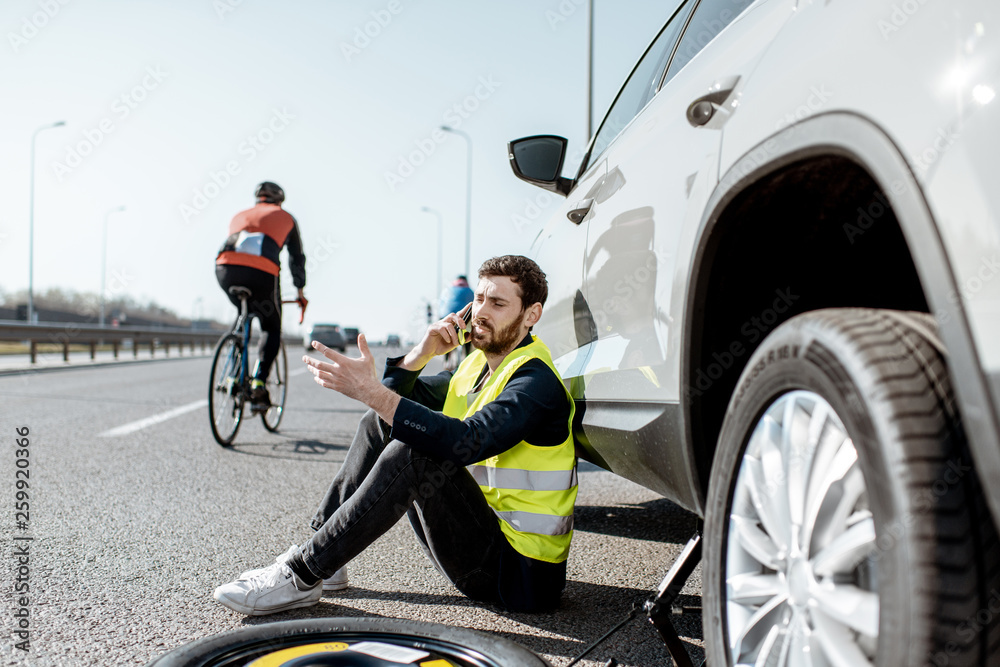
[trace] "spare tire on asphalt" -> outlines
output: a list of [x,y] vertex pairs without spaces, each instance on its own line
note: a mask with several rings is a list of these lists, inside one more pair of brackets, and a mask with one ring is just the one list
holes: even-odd
[[319,667],[329,666],[398,667],[402,664],[424,664],[436,667],[551,667],[550,663],[528,650],[506,639],[471,630],[424,622],[387,618],[323,618],[269,623],[203,638],[155,658],[146,667]]

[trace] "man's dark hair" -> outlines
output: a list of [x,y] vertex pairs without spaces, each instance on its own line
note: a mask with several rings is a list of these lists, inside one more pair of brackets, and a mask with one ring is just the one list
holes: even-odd
[[534,261],[521,255],[505,255],[486,260],[480,268],[478,274],[479,278],[490,277],[506,277],[519,286],[523,309],[537,302],[543,305],[547,298],[547,283],[546,276]]

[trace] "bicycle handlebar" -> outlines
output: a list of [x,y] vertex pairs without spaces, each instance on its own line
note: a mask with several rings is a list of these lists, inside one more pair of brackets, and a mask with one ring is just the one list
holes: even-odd
[[303,324],[305,310],[308,304],[308,300],[304,297],[296,299],[290,300],[282,300],[282,304],[290,304],[295,303],[299,305],[300,309],[300,313],[299,324]]

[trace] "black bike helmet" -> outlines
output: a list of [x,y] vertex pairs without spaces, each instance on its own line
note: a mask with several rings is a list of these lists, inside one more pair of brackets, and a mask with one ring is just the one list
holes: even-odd
[[256,199],[263,199],[266,203],[280,204],[285,200],[285,194],[281,187],[272,182],[265,181],[259,184],[256,189],[255,193]]

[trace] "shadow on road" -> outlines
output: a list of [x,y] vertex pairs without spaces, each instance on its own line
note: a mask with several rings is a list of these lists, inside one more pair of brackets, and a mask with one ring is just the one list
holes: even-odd
[[[441,608],[441,615],[450,618],[456,615],[456,608],[477,608],[486,609],[525,626],[538,629],[538,633],[501,631],[496,633],[539,654],[569,658],[577,656],[604,633],[626,618],[633,605],[641,606],[651,595],[651,591],[626,587],[601,585],[569,580],[560,608],[544,613],[515,613],[493,605],[478,603],[458,594],[382,591],[353,587],[332,598],[324,598],[319,605],[269,617],[246,617],[242,623],[249,626],[282,620],[337,617],[388,617],[365,608],[363,601],[391,602],[403,605],[416,605]],[[639,644],[661,644],[659,636],[641,611],[635,618],[600,646],[591,657],[601,656],[601,661],[612,655],[624,657]],[[676,616],[674,622],[697,665],[703,649],[689,640],[699,641],[703,639],[700,616],[695,615]],[[675,603],[679,606],[697,607],[702,603],[699,596],[681,595]],[[440,615],[433,612],[422,614],[424,620],[433,620]]]
[[343,460],[343,454],[349,449],[351,437],[346,435],[341,438],[334,437],[340,442],[321,441],[309,438],[287,438],[280,442],[240,442],[232,446],[229,450],[234,453],[251,456],[276,459],[300,461],[304,459],[327,458],[332,462]]
[[[640,607],[652,596],[653,591],[625,587],[594,584],[580,581],[568,581],[559,610],[545,614],[521,614],[497,609],[497,613],[518,622],[564,638],[556,638],[535,634],[520,634],[502,633],[509,638],[539,653],[569,657],[575,657],[605,633],[627,618],[634,605]],[[601,662],[612,655],[628,651],[631,644],[651,642],[657,645],[661,640],[655,630],[648,622],[645,614],[640,611],[635,618],[602,644],[595,655],[602,655]],[[684,639],[703,640],[700,616],[695,614],[675,618],[676,627]],[[701,607],[700,596],[680,595],[675,604],[679,606]],[[694,645],[690,646],[697,650],[702,650]]]
[[685,544],[694,533],[698,522],[698,517],[666,499],[657,499],[635,505],[619,505],[611,507],[577,505],[574,511],[574,530],[611,536],[678,544]]

